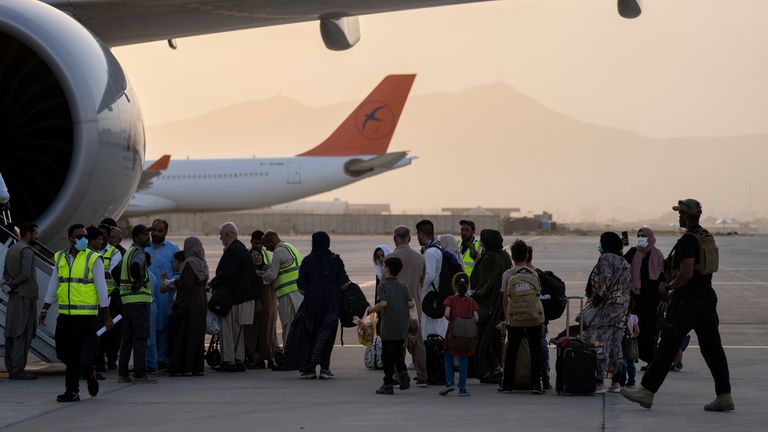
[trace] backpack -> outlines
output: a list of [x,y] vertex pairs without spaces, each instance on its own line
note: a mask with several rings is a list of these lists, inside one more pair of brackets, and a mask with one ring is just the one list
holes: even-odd
[[513,327],[529,327],[543,324],[545,320],[543,307],[539,297],[541,290],[540,282],[537,275],[530,270],[526,269],[521,269],[510,277],[507,287],[508,304],[507,317],[507,324]]
[[550,271],[544,271],[537,269],[536,272],[540,282],[541,288],[541,302],[543,307],[546,320],[551,321],[558,319],[562,316],[566,308],[567,303],[566,290],[566,285],[560,278]]
[[474,350],[477,343],[478,327],[473,317],[474,309],[470,299],[470,312],[469,317],[464,317],[460,316],[450,323],[451,328],[448,343],[449,347],[454,349],[463,351]]
[[700,256],[699,262],[694,269],[699,271],[701,275],[710,275],[718,271],[719,267],[719,250],[715,242],[714,236],[702,227],[694,230],[690,230],[686,233],[692,235],[698,240]]
[[359,319],[363,317],[366,310],[370,305],[361,289],[358,285],[350,280],[340,287],[342,300],[339,315],[339,320],[342,327],[351,328],[357,326],[355,318]]
[[453,277],[458,273],[464,272],[463,263],[459,262],[455,255],[442,249],[440,246],[433,244],[428,248],[437,248],[441,251],[442,259],[442,263],[439,275],[439,286],[437,290],[439,293],[439,299],[441,303],[451,295],[453,294],[452,284],[453,282]]
[[[690,235],[696,238],[699,248],[699,262],[695,264],[694,270],[699,272],[702,275],[711,275],[719,270],[719,250],[711,233],[700,227],[698,229],[688,230],[685,235]],[[675,246],[664,263],[664,272],[665,278],[669,281],[675,280],[679,272],[680,262],[677,255],[677,250]]]

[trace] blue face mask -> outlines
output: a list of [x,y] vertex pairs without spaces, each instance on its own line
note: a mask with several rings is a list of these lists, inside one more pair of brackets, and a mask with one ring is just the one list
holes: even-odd
[[603,248],[601,244],[598,244],[596,247],[596,249],[599,254],[603,254],[604,252]]
[[88,239],[86,238],[81,238],[76,240],[74,245],[77,250],[79,251],[83,251],[87,249],[88,243]]

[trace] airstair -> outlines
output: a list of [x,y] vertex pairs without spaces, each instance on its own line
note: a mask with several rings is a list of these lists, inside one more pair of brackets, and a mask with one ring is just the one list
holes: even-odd
[[[54,305],[49,312],[45,326],[38,326],[36,336],[32,341],[31,352],[44,362],[57,362],[54,337],[58,310]],[[5,342],[5,326],[9,288],[2,277],[5,266],[5,257],[10,246],[18,239],[15,234],[8,231],[4,226],[0,226],[0,242],[0,355],[4,354]],[[42,307],[49,282],[53,269],[53,253],[42,245],[36,245],[35,250],[35,275],[39,289],[38,312]],[[8,220],[0,216],[0,220]]]

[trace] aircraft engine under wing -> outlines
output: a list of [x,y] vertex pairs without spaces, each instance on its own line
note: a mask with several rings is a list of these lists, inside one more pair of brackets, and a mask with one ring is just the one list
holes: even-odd
[[352,16],[456,4],[477,2],[485,0],[190,0],[43,0],[43,1],[68,12],[109,46],[116,46],[244,29],[318,20],[325,16]]
[[377,170],[388,170],[396,167],[399,168],[410,164],[412,159],[407,157],[407,152],[391,152],[367,160],[361,159],[353,159],[348,161],[344,166],[345,173],[352,177],[359,177],[373,173]]
[[141,175],[144,155],[144,132],[139,108],[123,70],[108,49],[80,24],[65,13],[36,0],[0,0],[0,124],[0,169],[11,193],[11,211],[16,222],[36,221],[40,227],[41,241],[54,248],[64,244],[68,226],[74,223],[98,223],[104,216],[118,216],[128,204]]

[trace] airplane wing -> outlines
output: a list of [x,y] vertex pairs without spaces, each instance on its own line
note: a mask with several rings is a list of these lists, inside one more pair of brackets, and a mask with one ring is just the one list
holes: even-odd
[[229,31],[317,20],[324,16],[352,16],[482,1],[488,0],[191,0],[41,0],[70,14],[96,35],[108,46],[117,46]]
[[151,184],[152,179],[162,174],[163,171],[167,169],[170,161],[171,155],[163,155],[161,158],[155,161],[148,167],[143,171],[138,185],[136,190],[137,192],[143,190],[147,189]]

